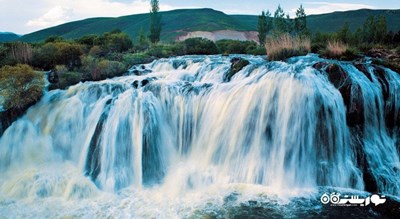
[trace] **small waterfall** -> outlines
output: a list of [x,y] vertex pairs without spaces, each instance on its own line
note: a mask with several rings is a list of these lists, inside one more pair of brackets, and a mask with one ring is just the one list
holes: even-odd
[[[251,62],[227,82],[223,80],[230,69],[232,57],[214,56],[188,56],[157,60],[149,64],[137,66],[131,69],[132,74],[99,82],[80,83],[64,91],[60,90],[48,92],[41,101],[29,109],[25,116],[13,123],[0,138],[0,204],[4,204],[3,200],[28,198],[34,200],[45,197],[62,197],[68,200],[91,198],[98,200],[115,200],[114,195],[111,199],[106,194],[117,194],[124,201],[124,194],[130,194],[145,203],[147,195],[153,197],[163,211],[169,211],[162,196],[171,198],[190,192],[209,195],[217,185],[241,185],[258,186],[282,194],[288,191],[314,191],[321,187],[337,187],[380,192],[389,195],[400,196],[399,126],[400,118],[400,75],[390,70],[363,63],[363,70],[350,63],[325,60],[313,55],[291,59],[287,62],[267,62],[262,57],[250,56],[238,56]],[[347,80],[337,82],[329,68],[314,68],[316,62],[339,66]],[[150,215],[154,213],[144,212],[142,218]],[[134,203],[132,208],[139,210]]]

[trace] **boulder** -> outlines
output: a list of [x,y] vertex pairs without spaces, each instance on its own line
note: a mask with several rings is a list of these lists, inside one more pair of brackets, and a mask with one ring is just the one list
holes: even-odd
[[229,71],[224,75],[224,82],[229,82],[234,75],[245,67],[251,63],[247,60],[242,58],[236,57],[231,59],[231,67]]
[[47,78],[49,82],[53,84],[57,84],[59,81],[59,77],[57,71],[51,70],[47,73]]
[[326,74],[329,80],[335,88],[337,88],[341,94],[346,108],[346,116],[347,124],[351,127],[358,126],[358,125],[362,126],[364,123],[364,102],[361,88],[358,84],[354,84],[350,78],[347,72],[344,71],[342,67],[336,64],[319,62],[315,64],[314,63],[313,67]]

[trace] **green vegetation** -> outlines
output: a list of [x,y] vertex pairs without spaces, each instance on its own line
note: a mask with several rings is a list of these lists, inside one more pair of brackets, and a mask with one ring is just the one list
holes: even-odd
[[259,47],[258,47],[256,43],[252,41],[247,41],[227,40],[220,40],[216,42],[216,44],[220,53],[225,54],[248,54],[261,55],[265,55],[265,51],[263,49],[260,54],[259,50],[263,48]]
[[289,18],[289,15],[284,12],[280,5],[279,5],[274,14],[273,23],[273,28],[270,35],[268,35],[265,46],[269,60],[283,60],[294,56],[307,55],[311,50],[311,43],[307,26],[306,16],[302,4],[296,12],[296,18],[293,20]]
[[292,36],[289,34],[282,34],[276,37],[270,36],[270,39],[267,39],[266,48],[269,60],[283,60],[295,56],[307,55],[310,51],[311,43],[309,38],[303,38],[299,36]]
[[[367,17],[357,28],[353,28],[353,21],[346,22],[334,32],[330,33],[317,32],[312,35],[313,16],[306,17],[303,6],[298,7],[295,19],[290,19],[279,5],[272,18],[268,10],[252,20],[251,16],[229,15],[209,9],[187,10],[179,10],[168,12],[158,12],[158,1],[151,1],[152,9],[151,15],[147,14],[128,16],[114,19],[102,18],[74,22],[47,29],[27,36],[24,39],[34,36],[41,38],[45,36],[40,43],[9,42],[0,44],[0,65],[2,73],[0,84],[10,86],[3,89],[1,95],[8,98],[2,98],[3,104],[7,109],[23,107],[33,103],[40,97],[44,85],[43,80],[38,80],[39,75],[28,64],[37,70],[48,71],[49,89],[64,89],[71,85],[81,82],[101,80],[123,75],[130,66],[150,62],[157,58],[184,55],[241,54],[268,55],[268,60],[283,60],[293,56],[304,55],[311,51],[320,54],[324,57],[343,60],[352,60],[357,58],[363,53],[378,58],[372,62],[384,65],[396,70],[400,69],[400,65],[375,52],[372,48],[386,49],[391,51],[388,56],[400,53],[400,31],[394,33],[387,14]],[[168,43],[168,40],[160,43],[161,21],[161,14],[163,14],[163,35],[166,39],[186,31],[199,30],[211,31],[224,29],[237,30],[252,30],[257,29],[261,47],[255,42],[231,40],[220,40],[215,42],[201,38],[192,38],[179,42]],[[21,78],[18,86],[10,87],[16,81],[16,77]],[[122,28],[108,31],[109,25]],[[247,64],[239,62],[234,64],[241,68]],[[63,32],[63,27],[68,29],[68,33],[61,35],[56,35]],[[369,15],[378,11],[363,10]],[[234,72],[226,75],[228,80],[233,76]],[[95,25],[98,29],[91,31],[91,25]],[[331,14],[321,16],[324,20]],[[117,25],[113,22],[117,20],[122,21]],[[139,20],[132,21],[133,16]],[[79,33],[71,34],[79,29]],[[398,11],[392,11],[395,15]]]
[[271,14],[268,10],[267,12],[262,11],[262,12],[258,19],[258,30],[257,28],[258,33],[258,37],[260,45],[261,46],[263,47],[265,44],[266,37],[267,35],[270,31],[272,27],[272,20],[268,18],[272,15]]
[[44,81],[43,74],[34,71],[30,66],[23,64],[19,64],[15,66],[9,66],[7,65],[0,68],[0,96],[2,96],[2,103],[1,103],[6,110],[18,110],[27,108],[30,105],[36,102],[42,95],[44,87]]
[[[221,12],[210,9],[182,9],[165,12],[160,12],[163,21],[161,41],[168,42],[174,41],[177,36],[189,31],[212,31],[230,29],[228,30],[249,31],[257,31],[258,21],[259,17],[250,15],[227,15]],[[127,34],[132,39],[136,39],[143,27],[145,32],[149,33],[150,19],[149,14],[139,14],[114,18],[94,18],[68,23],[53,27],[22,36],[21,40],[27,42],[38,42],[43,41],[51,36],[58,35],[66,39],[77,39],[87,35],[100,35],[106,32],[109,32],[116,28]],[[375,10],[364,9],[355,11],[337,12],[327,14],[307,16],[307,25],[314,35],[318,30],[322,33],[331,33],[336,31],[341,28],[342,24],[348,21],[350,30],[355,30],[362,25],[368,16],[384,16],[388,24],[387,29],[396,33],[400,30],[400,10]]]
[[198,38],[188,38],[190,39],[186,39],[184,42],[183,41],[185,54],[192,55],[198,54],[203,55],[207,55],[216,54],[219,52],[218,49],[215,44],[211,41],[206,39]]
[[16,40],[20,38],[20,36],[14,33],[6,32],[0,32],[0,43],[3,42],[8,42]]
[[307,22],[306,15],[304,9],[302,5],[300,5],[296,12],[296,17],[294,20],[294,31],[300,35],[305,36],[310,35],[310,32],[307,27]]
[[152,43],[156,43],[160,41],[160,35],[162,27],[161,19],[161,15],[159,13],[159,1],[157,0],[151,0],[150,5],[151,3],[150,20],[150,33],[149,38]]

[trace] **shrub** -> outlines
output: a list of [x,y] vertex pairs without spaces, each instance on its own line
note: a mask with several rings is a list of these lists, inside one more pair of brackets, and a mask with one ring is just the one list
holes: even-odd
[[311,45],[311,52],[314,53],[319,53],[325,50],[326,48],[326,43],[317,43],[319,42],[315,43],[313,42]]
[[49,90],[58,89],[64,89],[72,85],[79,83],[83,78],[82,79],[82,74],[78,72],[68,71],[67,67],[63,65],[57,65],[55,68],[55,70],[58,75],[59,80],[58,83],[54,84],[52,84],[49,86]]
[[33,54],[34,54],[33,62],[34,67],[41,68],[39,69],[49,70],[53,69],[56,65],[64,65],[70,70],[81,66],[81,60],[80,56],[84,53],[83,52],[79,44],[66,42],[57,42],[53,43],[47,43],[41,47],[34,50]]
[[15,66],[5,66],[0,69],[0,95],[3,99],[2,101],[3,106],[6,110],[11,109],[23,109],[34,103],[39,100],[42,95],[43,90],[45,85],[43,74],[34,71],[30,66],[23,64],[19,64]]
[[338,58],[344,54],[348,48],[348,46],[340,41],[329,41],[327,45],[325,54],[327,57],[334,58]]
[[96,46],[91,47],[88,53],[88,55],[95,57],[100,57],[102,55],[103,51],[100,46],[94,45]]
[[87,35],[82,37],[75,41],[77,42],[77,43],[91,47],[96,46],[94,45],[99,45],[99,36],[95,35]]
[[257,47],[253,49],[249,49],[247,50],[247,54],[256,55],[266,55],[266,51],[265,48],[258,46]]
[[56,59],[55,54],[57,53],[57,49],[54,43],[48,43],[38,48],[34,49],[33,54],[33,59],[32,63],[34,67],[39,68],[45,70],[49,70],[53,69],[56,65]]
[[0,44],[0,67],[2,66],[9,65],[13,65],[17,64],[17,61],[10,56],[10,47],[5,44]]
[[347,48],[345,52],[341,55],[342,56],[338,58],[341,60],[345,60],[350,61],[358,58],[362,56],[359,55],[360,52],[357,49],[353,48]]
[[288,34],[282,34],[276,37],[268,37],[265,45],[266,47],[268,58],[270,60],[283,60],[295,56],[306,55],[310,50],[311,44],[309,38],[302,38],[298,36],[292,36]]
[[116,61],[102,60],[98,63],[98,67],[100,71],[101,78],[109,78],[122,75],[127,70],[125,66],[120,62]]
[[80,56],[84,53],[83,52],[80,46],[80,45],[73,43],[62,42],[58,42],[54,44],[57,49],[56,56],[56,62],[57,64],[66,65],[66,67],[70,70],[75,69],[73,68],[77,67],[81,66],[81,60]]
[[189,38],[184,41],[184,48],[185,54],[190,55],[205,55],[218,54],[219,52],[217,47],[213,41],[207,39],[201,38]]
[[217,46],[221,54],[249,54],[251,50],[252,51],[253,51],[257,49],[257,45],[255,42],[251,41],[228,40],[218,40],[216,43]]
[[162,45],[153,45],[147,52],[147,53],[149,56],[153,56],[159,58],[167,57],[167,55],[164,49],[164,46]]
[[119,32],[111,32],[109,33],[105,33],[104,36],[105,40],[104,47],[110,52],[123,52],[129,50],[133,45],[132,41],[129,36],[125,33]]
[[155,59],[151,57],[148,54],[144,53],[136,53],[134,54],[127,54],[123,55],[123,61],[122,61],[125,66],[131,66],[139,64],[149,63],[153,61]]
[[398,46],[395,50],[396,54],[400,56],[400,46]]
[[122,75],[127,70],[126,66],[122,63],[117,61],[112,61],[104,59],[101,60],[91,56],[86,56],[85,58],[84,56],[82,70],[85,74],[83,76],[83,80],[100,80],[113,77]]

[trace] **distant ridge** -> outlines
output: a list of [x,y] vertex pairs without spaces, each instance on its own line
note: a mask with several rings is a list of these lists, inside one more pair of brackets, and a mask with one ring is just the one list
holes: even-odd
[[[202,9],[182,9],[164,12],[161,12],[163,19],[162,41],[173,41],[179,37],[195,31],[206,31],[210,32],[222,30],[244,31],[255,31],[257,26],[257,21],[258,17],[255,15],[228,15],[222,12],[211,9],[206,8]],[[67,39],[75,39],[88,34],[99,34],[110,31],[117,28],[130,35],[132,39],[136,39],[141,29],[147,31],[149,24],[149,14],[137,14],[113,18],[91,18],[67,23],[28,34],[21,37],[20,40],[28,42],[35,42],[42,41],[50,36],[57,35],[61,36]],[[371,15],[378,16],[385,15],[388,25],[388,29],[396,32],[400,30],[400,10],[379,10],[362,9],[352,11],[336,12],[325,14],[308,16],[308,25],[312,32],[332,32],[338,30],[347,21],[352,30],[362,25],[367,17]]]
[[0,32],[0,42],[7,42],[16,40],[20,38],[20,35],[14,34],[16,33],[8,32]]

